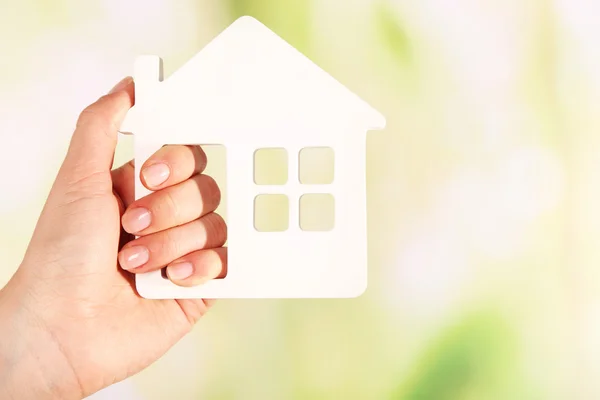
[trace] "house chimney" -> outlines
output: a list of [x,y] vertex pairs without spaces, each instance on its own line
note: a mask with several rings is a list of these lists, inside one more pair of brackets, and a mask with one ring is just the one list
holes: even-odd
[[132,134],[135,130],[140,129],[137,118],[140,113],[140,109],[145,107],[150,98],[152,92],[163,79],[163,73],[162,60],[159,56],[144,55],[136,58],[134,65],[133,77],[135,84],[135,105],[127,114],[119,130],[120,134],[128,135]]
[[135,95],[135,104],[143,106],[147,98],[147,96],[163,79],[163,68],[162,59],[157,56],[148,55],[138,56],[135,62],[134,69]]

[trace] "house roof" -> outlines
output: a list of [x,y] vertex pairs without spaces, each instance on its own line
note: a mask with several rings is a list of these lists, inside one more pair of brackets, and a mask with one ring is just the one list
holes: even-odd
[[159,85],[161,90],[156,91],[156,100],[162,109],[168,109],[179,116],[203,114],[203,119],[213,124],[233,118],[249,121],[267,120],[277,116],[288,121],[296,119],[300,123],[307,118],[325,124],[348,119],[365,129],[384,129],[385,117],[260,22],[252,17],[245,16],[238,19],[208,44],[197,54]]

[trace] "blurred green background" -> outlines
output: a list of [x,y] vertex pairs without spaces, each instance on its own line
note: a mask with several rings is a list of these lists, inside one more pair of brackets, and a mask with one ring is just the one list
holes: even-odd
[[[361,298],[349,300],[221,301],[189,335],[151,368],[93,397],[100,399],[213,399],[217,400],[292,399],[441,400],[600,399],[600,274],[597,265],[600,258],[600,178],[600,46],[600,3],[593,0],[396,0],[86,0],[0,0],[0,132],[3,142],[0,170],[4,173],[0,201],[0,286],[17,268],[66,147],[78,112],[131,72],[134,58],[142,52],[162,56],[167,77],[239,16],[247,14],[256,17],[388,117],[386,130],[368,136],[369,289]],[[123,163],[132,155],[131,138],[122,138],[115,162]]]

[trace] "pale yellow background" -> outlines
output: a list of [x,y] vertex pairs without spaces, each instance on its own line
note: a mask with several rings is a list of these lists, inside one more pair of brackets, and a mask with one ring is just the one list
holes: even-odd
[[[397,0],[176,0],[127,1],[117,0],[0,0],[0,133],[2,138],[0,216],[0,285],[6,282],[19,264],[43,202],[66,149],[78,112],[130,72],[137,53],[160,54],[168,76],[239,15],[253,14],[387,116],[387,130],[370,134],[367,144],[370,284],[366,295],[356,300],[221,301],[191,334],[155,365],[129,380],[94,397],[116,399],[263,399],[435,399],[600,399],[600,145],[600,3],[594,0]],[[130,137],[119,144],[118,164],[132,156]]]

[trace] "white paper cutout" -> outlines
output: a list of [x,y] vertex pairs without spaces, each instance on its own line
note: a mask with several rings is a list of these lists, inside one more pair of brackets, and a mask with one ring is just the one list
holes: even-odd
[[[342,298],[359,296],[367,287],[367,260],[365,148],[367,131],[385,128],[385,117],[321,69],[256,19],[246,16],[238,19],[163,82],[161,58],[154,56],[141,56],[136,60],[134,71],[136,104],[131,108],[121,128],[121,133],[135,133],[136,199],[149,194],[139,180],[139,166],[164,144],[217,144],[225,146],[227,155],[228,231],[228,276],[191,288],[180,287],[163,278],[160,271],[136,275],[136,287],[141,296],[151,298]],[[287,196],[289,209],[288,230],[281,232],[257,232],[254,226],[254,205],[256,196],[265,194],[282,194]],[[327,146],[334,151],[334,180],[329,184],[302,184],[299,179],[298,162],[301,149]],[[299,203],[304,194],[330,194],[334,199],[334,228],[329,231],[305,231],[300,228]],[[288,157],[288,179],[284,185],[259,185],[254,182],[253,167],[255,150],[265,148],[286,148]]]

